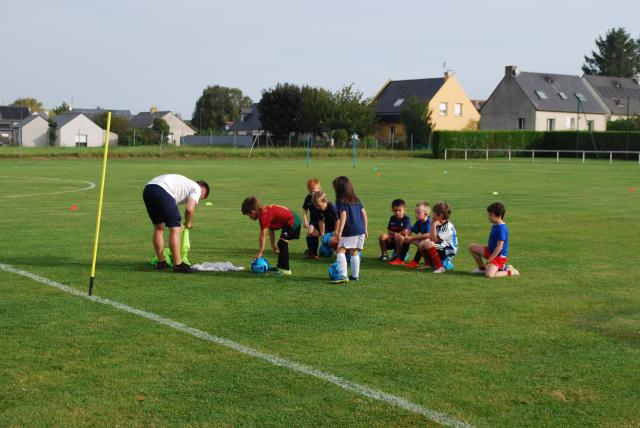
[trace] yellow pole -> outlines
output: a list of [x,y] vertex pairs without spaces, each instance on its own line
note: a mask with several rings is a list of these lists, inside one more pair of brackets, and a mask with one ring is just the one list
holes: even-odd
[[102,167],[101,180],[99,192],[98,209],[95,234],[93,249],[92,261],[89,288],[89,294],[91,297],[93,290],[93,286],[95,275],[95,271],[99,238],[101,217],[106,170],[108,155],[108,151],[110,130],[111,112],[108,112],[107,117],[107,125],[105,137],[104,151]]

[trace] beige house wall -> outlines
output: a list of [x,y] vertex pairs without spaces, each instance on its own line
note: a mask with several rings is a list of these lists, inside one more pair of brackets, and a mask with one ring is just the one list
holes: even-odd
[[535,131],[547,131],[547,119],[555,119],[555,126],[554,130],[561,131],[576,130],[576,122],[578,130],[587,131],[587,121],[593,121],[594,126],[593,131],[606,131],[606,115],[602,114],[580,114],[579,117],[576,113],[566,112],[554,112],[541,111],[536,112],[535,123]]
[[48,123],[43,117],[38,117],[33,120],[21,128],[21,145],[24,147],[44,147],[49,146],[48,128],[49,129]]
[[194,135],[195,131],[191,128],[172,112],[170,112],[161,117],[166,121],[169,126],[170,130],[170,143],[174,144],[179,147],[181,138],[185,136]]
[[[83,115],[79,115],[57,130],[56,146],[65,147],[76,147],[76,138],[79,134],[87,136],[87,147],[100,147],[104,145],[106,131],[101,128],[87,117]],[[114,133],[110,133],[109,141],[109,145],[113,145],[117,143],[118,136]]]
[[[479,123],[480,119],[480,114],[475,108],[471,101],[464,91],[455,75],[449,75],[440,89],[429,102],[429,109],[431,112],[431,119],[435,130],[452,130],[475,129]],[[440,103],[447,102],[447,111],[445,115],[440,115]],[[461,115],[455,116],[455,104],[461,104],[462,108]]]

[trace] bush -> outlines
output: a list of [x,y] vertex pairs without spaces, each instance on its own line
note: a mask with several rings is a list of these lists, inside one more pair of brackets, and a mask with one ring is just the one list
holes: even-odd
[[598,132],[590,133],[586,132],[558,131],[541,132],[531,131],[433,131],[433,156],[437,158],[443,158],[445,149],[457,148],[480,149],[545,150],[589,150],[640,151],[640,132]]

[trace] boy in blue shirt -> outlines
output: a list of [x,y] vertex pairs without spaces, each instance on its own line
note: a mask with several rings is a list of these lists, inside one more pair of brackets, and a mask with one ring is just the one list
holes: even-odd
[[392,265],[403,265],[410,268],[415,268],[419,267],[419,263],[422,256],[418,248],[412,262],[405,264],[404,261],[411,244],[413,244],[419,247],[420,242],[430,238],[430,207],[428,202],[418,202],[414,210],[416,221],[411,229],[411,235],[407,236],[400,234],[395,234],[397,241],[402,246],[398,258],[388,263]]
[[[510,276],[518,276],[519,272],[511,265],[507,265],[508,247],[508,229],[506,223],[504,222],[505,208],[503,204],[496,202],[487,207],[488,220],[492,225],[487,246],[480,244],[471,244],[468,249],[479,267],[470,273],[475,274],[483,274],[488,278],[492,278]],[[483,256],[486,260],[486,267],[482,260]]]
[[379,243],[381,251],[381,255],[379,259],[383,261],[388,261],[389,259],[387,251],[391,249],[396,251],[396,255],[399,254],[402,244],[398,244],[396,240],[396,234],[399,234],[403,236],[409,236],[411,232],[411,227],[410,218],[405,215],[405,201],[401,199],[396,199],[392,201],[391,207],[393,214],[388,221],[387,232],[379,235]]

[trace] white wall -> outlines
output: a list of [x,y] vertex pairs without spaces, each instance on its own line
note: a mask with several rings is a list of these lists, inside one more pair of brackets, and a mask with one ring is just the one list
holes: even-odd
[[83,115],[79,115],[69,122],[57,130],[56,146],[65,147],[76,147],[76,137],[78,134],[87,135],[87,147],[99,147],[104,145],[104,131],[97,125],[85,116]]
[[181,137],[185,136],[194,135],[195,132],[171,111],[162,117],[167,123],[170,129],[170,133],[173,134],[173,144],[180,145],[180,141]]
[[575,130],[577,127],[569,128],[566,126],[567,120],[573,118],[575,124],[577,119],[577,124],[578,130],[587,131],[587,121],[594,121],[594,131],[606,131],[606,114],[580,114],[578,118],[577,113],[565,112],[554,112],[540,111],[536,113],[535,131],[547,131],[547,119],[555,119],[555,130],[560,131]]
[[43,118],[39,116],[21,128],[21,145],[24,147],[45,147],[49,146],[49,139],[48,137],[49,123]]

